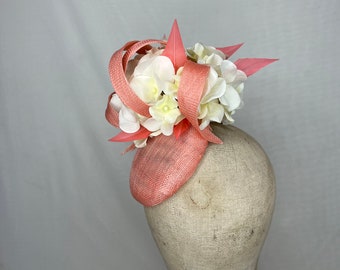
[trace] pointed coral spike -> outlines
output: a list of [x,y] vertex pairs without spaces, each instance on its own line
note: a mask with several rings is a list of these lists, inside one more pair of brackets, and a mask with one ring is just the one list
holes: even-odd
[[226,47],[219,48],[215,48],[223,52],[226,56],[228,58],[236,52],[243,44],[244,43],[239,43],[241,44],[238,44]]
[[121,132],[109,140],[109,141],[114,142],[129,142],[134,140],[138,140],[147,138],[147,137],[152,133],[143,127],[141,127],[137,132],[133,133],[129,133]]
[[255,73],[264,67],[268,65],[273,62],[278,61],[278,59],[257,58],[256,58],[241,58],[243,59],[238,59],[234,64],[236,65],[238,69],[243,71],[248,77]]
[[186,51],[184,47],[179,29],[177,22],[177,20],[175,20],[172,27],[167,44],[164,51],[162,55],[169,57],[172,62],[174,66],[176,71],[179,67],[183,66],[187,59],[186,55]]

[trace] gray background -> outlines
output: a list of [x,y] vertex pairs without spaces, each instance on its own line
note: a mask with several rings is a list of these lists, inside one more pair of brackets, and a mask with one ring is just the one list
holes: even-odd
[[0,0],[0,270],[132,270],[157,270],[165,268],[146,223],[142,207],[130,197],[128,183],[128,175],[133,154],[120,155],[127,145],[110,143],[106,140],[119,132],[105,121],[104,114],[107,96],[113,91],[108,77],[107,66],[111,54],[127,41],[136,39],[159,38],[168,33],[174,18],[178,19],[184,43],[188,47],[199,41],[209,45],[222,46],[246,42],[233,58],[244,57],[259,57],[280,58],[279,62],[273,64],[249,79],[245,85],[245,107],[236,113],[236,125],[249,133],[261,143],[272,161],[277,177],[277,203],[271,228],[259,262],[259,270],[335,270],[340,269],[340,189],[339,178],[340,145],[339,138],[340,88],[339,80],[340,2],[336,0],[285,0],[238,1],[234,0],[185,1],[89,0]]

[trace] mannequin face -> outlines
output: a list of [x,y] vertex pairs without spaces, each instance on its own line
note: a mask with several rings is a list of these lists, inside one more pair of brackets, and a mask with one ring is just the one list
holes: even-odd
[[[262,150],[254,141],[242,133],[233,139],[229,137],[229,142],[222,145],[209,147],[195,174],[175,195],[158,206],[145,209],[149,224],[158,245],[169,269],[211,269],[254,270],[269,227],[273,208],[274,196],[274,177],[270,164]],[[240,135],[247,139],[247,143],[242,142]]]

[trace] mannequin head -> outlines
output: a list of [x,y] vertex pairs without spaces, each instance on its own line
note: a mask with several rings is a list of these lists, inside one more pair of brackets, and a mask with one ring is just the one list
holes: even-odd
[[195,173],[183,187],[173,196],[159,205],[145,209],[148,222],[154,237],[168,268],[173,270],[186,269],[207,269],[254,270],[269,227],[273,210],[275,195],[274,175],[269,160],[260,146],[254,139],[235,127],[216,125],[213,132],[223,140],[223,145],[209,144],[205,155]]

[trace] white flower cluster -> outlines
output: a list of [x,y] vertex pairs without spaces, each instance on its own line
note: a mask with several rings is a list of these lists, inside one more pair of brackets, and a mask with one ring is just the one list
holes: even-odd
[[[147,54],[140,58],[133,59],[131,63],[136,67],[128,76],[130,86],[138,96],[142,100],[150,106],[149,110],[151,117],[149,118],[140,115],[125,106],[115,93],[110,102],[119,114],[119,126],[121,130],[127,133],[134,133],[138,131],[141,125],[151,132],[150,137],[162,134],[168,136],[173,133],[174,126],[184,119],[177,102],[177,94],[183,68],[179,68],[176,73],[173,64],[169,58],[161,55],[163,50],[152,49]],[[210,47],[197,43],[191,48],[187,49],[188,56],[192,61],[210,66],[210,70],[198,111],[198,119],[200,119],[200,129],[204,129],[209,125],[211,121],[222,123],[234,122],[231,116],[242,104],[241,97],[244,86],[244,82],[247,77],[243,71],[237,69],[234,63],[226,59],[225,55],[214,47]],[[134,141],[136,148],[145,147],[147,139]]]

